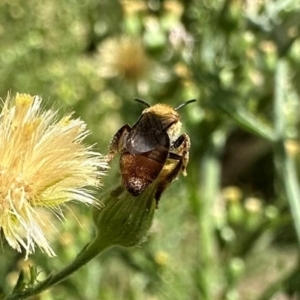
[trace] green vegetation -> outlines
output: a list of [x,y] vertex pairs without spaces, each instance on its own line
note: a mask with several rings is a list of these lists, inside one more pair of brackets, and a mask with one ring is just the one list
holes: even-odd
[[[0,5],[0,95],[4,100],[8,92],[41,95],[47,107],[61,108],[61,113],[73,111],[85,121],[92,134],[86,139],[105,155],[111,137],[125,123],[133,125],[144,108],[132,99],[138,97],[152,104],[161,102],[176,106],[189,99],[196,98],[197,102],[190,105],[180,111],[185,132],[190,136],[192,144],[187,177],[181,177],[163,195],[148,237],[139,247],[109,249],[63,282],[40,295],[40,299],[93,299],[204,300],[240,300],[300,299],[300,187],[298,177],[299,168],[300,76],[300,4],[295,0],[246,1],[224,0],[129,0],[43,1],[1,0]],[[54,231],[51,227],[48,234],[57,257],[48,259],[39,250],[25,262],[22,255],[14,251],[4,243],[0,254],[0,293],[9,293],[15,286],[22,268],[26,279],[38,277],[40,281],[51,272],[58,271],[70,262],[94,234],[91,208],[74,205],[65,209],[66,220],[59,222],[53,217]],[[103,190],[111,187],[112,177],[117,176],[113,167],[110,176],[105,179]]]

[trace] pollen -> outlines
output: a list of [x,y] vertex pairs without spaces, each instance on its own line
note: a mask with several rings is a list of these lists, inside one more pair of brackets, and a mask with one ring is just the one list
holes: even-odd
[[34,132],[35,131],[36,131],[38,126],[40,125],[41,121],[40,119],[37,119],[32,122],[27,122],[29,123],[24,124],[24,137],[25,139],[31,137]]
[[31,105],[33,101],[33,97],[28,94],[17,94],[16,101],[16,107],[19,108],[25,108],[31,106]]
[[86,129],[86,125],[81,119],[72,119],[71,114],[59,119],[58,112],[51,110],[41,110],[41,97],[17,94],[14,100],[8,97],[2,106],[0,116],[0,227],[6,240],[10,246],[20,252],[24,249],[27,256],[38,247],[49,256],[56,255],[50,246],[46,232],[48,223],[44,216],[47,210],[61,217],[61,210],[59,206],[73,200],[96,206],[100,205],[92,195],[91,188],[98,188],[101,184],[100,179],[107,167],[101,155],[88,146],[84,145],[83,141],[89,133]]
[[59,125],[61,125],[63,127],[68,126],[70,124],[71,120],[71,116],[65,116],[60,120]]

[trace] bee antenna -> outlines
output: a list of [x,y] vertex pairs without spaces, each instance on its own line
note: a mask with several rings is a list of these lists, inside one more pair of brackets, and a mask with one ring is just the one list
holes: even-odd
[[145,101],[138,98],[135,98],[134,100],[143,104],[148,107],[150,107],[150,105],[146,102]]
[[181,104],[174,109],[176,111],[180,109],[190,103],[192,103],[196,101],[196,99],[193,99],[189,100]]

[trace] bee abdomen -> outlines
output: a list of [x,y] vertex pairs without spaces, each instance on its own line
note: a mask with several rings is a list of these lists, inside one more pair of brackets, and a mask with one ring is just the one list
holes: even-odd
[[145,181],[145,178],[131,177],[126,180],[125,178],[125,186],[128,192],[134,196],[136,196],[140,195],[141,192],[145,190],[145,188],[152,182],[150,181]]
[[120,167],[123,181],[126,188],[128,192],[134,196],[138,196],[142,192],[157,178],[163,166],[161,162],[153,159],[146,155],[133,155],[129,153],[123,153],[120,158]]

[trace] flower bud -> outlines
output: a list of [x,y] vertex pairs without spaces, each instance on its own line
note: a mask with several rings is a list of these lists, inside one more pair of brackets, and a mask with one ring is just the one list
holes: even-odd
[[147,234],[152,222],[156,205],[154,197],[156,186],[154,181],[148,188],[143,191],[140,195],[136,197],[127,192],[125,188],[121,185],[106,193],[102,199],[105,205],[103,209],[94,211],[94,222],[97,228],[97,240],[101,243],[111,246],[116,245],[128,247],[133,246],[142,241]]

